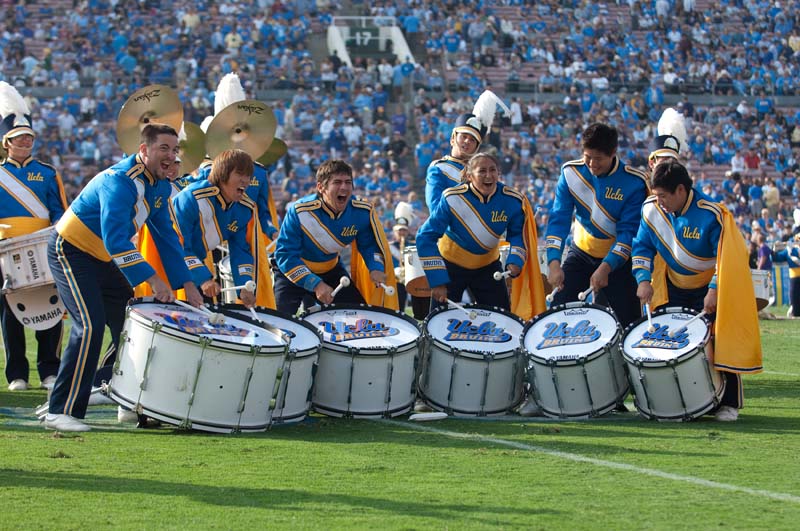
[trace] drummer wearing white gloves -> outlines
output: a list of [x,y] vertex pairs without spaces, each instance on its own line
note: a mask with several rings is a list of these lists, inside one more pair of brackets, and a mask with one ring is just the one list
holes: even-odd
[[665,160],[656,165],[651,179],[653,195],[643,205],[641,222],[632,246],[632,270],[638,284],[637,295],[642,304],[649,304],[651,308],[666,306],[688,307],[698,311],[704,310],[714,322],[715,343],[714,366],[725,376],[726,388],[715,418],[722,421],[735,421],[743,404],[740,374],[761,372],[762,368],[757,314],[746,245],[729,210],[693,187],[693,181],[685,167],[675,160]]
[[[7,152],[7,156],[0,164],[0,202],[3,206],[3,216],[0,220],[0,239],[23,236],[45,228],[58,221],[67,207],[63,184],[60,175],[55,168],[32,157],[35,135],[31,127],[30,113],[24,101],[16,90],[5,82],[0,82],[0,105],[9,112],[4,116],[0,116],[0,133],[2,137],[2,146]],[[25,329],[10,308],[5,295],[0,294],[0,321],[6,358],[5,373],[11,391],[22,391],[28,389],[29,373],[29,363],[26,354]],[[60,362],[62,331],[62,320],[58,319],[55,325],[48,329],[36,331],[37,349],[37,369],[43,387],[52,387]],[[6,277],[0,271],[0,278]]]

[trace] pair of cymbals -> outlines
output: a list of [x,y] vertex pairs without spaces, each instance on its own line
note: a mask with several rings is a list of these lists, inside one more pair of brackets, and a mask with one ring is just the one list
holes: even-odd
[[231,104],[215,115],[206,132],[206,152],[211,159],[226,149],[240,149],[250,154],[253,159],[258,159],[268,151],[272,144],[277,126],[277,121],[270,106],[258,100],[241,100]]
[[141,141],[141,130],[150,123],[159,123],[171,126],[176,132],[180,131],[183,120],[183,109],[177,92],[165,85],[149,85],[134,92],[128,99],[120,111],[117,122],[116,131],[118,143],[124,152],[131,154],[138,151]]

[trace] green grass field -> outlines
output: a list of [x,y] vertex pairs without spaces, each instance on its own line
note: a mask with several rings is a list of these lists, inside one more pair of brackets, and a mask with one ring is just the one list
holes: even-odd
[[95,430],[79,436],[44,431],[33,415],[33,408],[46,399],[43,389],[11,394],[3,383],[0,395],[0,529],[182,528],[242,529],[247,527],[329,529],[513,529],[797,529],[800,521],[800,321],[761,321],[766,372],[745,378],[746,407],[737,423],[718,423],[709,418],[689,423],[661,423],[642,420],[632,412],[590,421],[560,421],[511,417],[489,420],[448,420],[417,424],[404,419],[379,421],[334,419],[315,415],[299,425],[280,426],[260,435],[219,435],[180,431],[167,427],[139,431],[116,423],[114,406],[93,408],[87,419]]

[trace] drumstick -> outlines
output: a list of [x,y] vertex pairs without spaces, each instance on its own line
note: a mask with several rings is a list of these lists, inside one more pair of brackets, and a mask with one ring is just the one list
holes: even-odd
[[5,224],[0,224],[0,229],[5,230],[11,229],[12,227],[11,225]]
[[184,301],[175,299],[177,300],[173,301],[178,305],[190,310],[196,311],[208,317],[209,324],[224,324],[226,318],[221,314],[212,312],[203,306],[195,307],[189,304]]
[[253,307],[248,308],[248,309],[254,319],[260,322],[264,322],[262,320],[255,311]]
[[588,295],[592,292],[594,288],[590,286],[588,289],[578,294],[578,298],[580,301],[584,301]]
[[252,280],[248,280],[244,285],[230,287],[221,289],[221,292],[234,291],[238,290],[243,289],[250,292],[254,292],[256,288],[256,284]]
[[387,285],[382,282],[378,283],[384,290],[386,294],[390,296],[394,295],[395,291],[395,288]]
[[340,279],[338,286],[332,291],[331,296],[333,298],[336,296],[341,289],[350,285],[350,278],[346,276],[342,276]]
[[555,295],[560,289],[557,285],[546,297],[546,301],[549,303],[552,303]]
[[277,242],[277,238],[273,240],[266,246],[266,252],[268,255],[272,253]]
[[229,249],[226,247],[222,245],[218,245],[217,244],[216,249],[225,254],[229,254]]
[[507,270],[503,272],[496,271],[493,275],[494,280],[499,281],[511,275],[511,270]]
[[468,310],[462,305],[456,302],[451,300],[448,297],[447,302],[448,304],[460,310],[469,316],[469,318],[474,320],[477,316],[477,313],[473,310]]
[[645,303],[645,308],[649,325],[647,331],[652,334],[655,330],[655,326],[654,328],[652,321],[652,317],[650,308],[649,303]]
[[679,333],[686,330],[688,327],[690,325],[697,320],[700,319],[706,315],[705,309],[699,313],[686,322],[679,328],[675,330],[670,333],[670,337],[675,337]]

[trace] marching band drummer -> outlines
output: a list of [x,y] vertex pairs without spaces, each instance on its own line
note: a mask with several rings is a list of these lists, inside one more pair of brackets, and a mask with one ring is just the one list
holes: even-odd
[[[543,288],[537,260],[527,260],[529,246],[535,248],[537,239],[534,219],[528,200],[517,191],[499,181],[499,164],[495,157],[487,153],[477,153],[469,159],[462,174],[463,184],[444,190],[443,197],[416,235],[417,250],[431,289],[432,305],[444,304],[449,300],[460,300],[462,292],[469,287],[476,303],[510,310],[526,320],[545,310]],[[499,246],[502,233],[511,246],[505,267],[513,278],[519,277],[525,265],[529,264],[524,279],[529,283],[517,290],[512,282],[513,305],[505,285],[493,277],[503,268],[499,259]]]
[[[63,184],[60,175],[55,168],[32,157],[35,135],[31,126],[30,111],[24,100],[15,88],[5,82],[0,82],[0,130],[2,134],[2,145],[7,151],[7,156],[0,164],[0,201],[3,206],[3,216],[0,220],[0,233],[0,239],[26,235],[45,228],[58,221],[67,207]],[[25,329],[10,308],[5,295],[0,294],[0,321],[6,358],[5,374],[11,391],[19,391],[28,389],[29,365],[26,355]],[[52,387],[60,362],[62,334],[62,320],[58,319],[55,325],[48,329],[35,331],[37,343],[37,367],[42,387]]]
[[774,262],[787,262],[789,266],[789,276],[790,280],[789,289],[789,298],[790,302],[789,315],[793,318],[800,318],[800,245],[800,232],[793,236],[794,243],[790,242],[784,249],[775,252],[774,257]]
[[378,287],[381,283],[394,287],[396,283],[388,244],[383,228],[371,203],[353,197],[353,170],[347,163],[341,160],[329,160],[320,165],[316,173],[316,193],[300,198],[289,207],[281,227],[274,254],[276,264],[274,288],[278,311],[291,315],[296,313],[302,300],[306,310],[317,301],[324,304],[334,303],[332,293],[342,277],[349,277],[340,261],[340,254],[344,247],[354,243],[351,265],[354,283],[344,288],[336,295],[335,302],[358,303],[364,302],[398,310],[397,292],[390,296]]
[[178,150],[178,133],[168,125],[151,123],[142,128],[138,153],[127,157],[94,177],[70,206],[57,225],[48,247],[48,260],[59,293],[73,322],[70,338],[63,355],[44,423],[46,428],[64,431],[87,431],[91,428],[83,422],[106,326],[110,329],[112,343],[118,344],[124,321],[126,305],[133,292],[132,287],[144,282],[149,283],[157,300],[168,303],[175,299],[172,289],[159,277],[136,249],[131,239],[143,225],[148,224],[173,288],[184,287],[189,304],[200,306],[203,301],[186,266],[178,235],[173,227],[169,198],[171,186],[166,178]]
[[[642,206],[642,217],[632,250],[633,272],[638,283],[637,295],[642,304],[658,307],[666,305],[684,307],[705,311],[714,323],[715,338],[713,362],[715,368],[725,377],[726,387],[715,417],[721,421],[735,421],[743,404],[741,374],[762,372],[762,356],[755,298],[749,265],[747,247],[733,217],[727,209],[693,187],[693,181],[685,167],[675,160],[666,160],[655,165],[651,181],[653,194]],[[664,260],[666,268],[654,267],[656,255]]]
[[[242,150],[230,149],[222,152],[215,158],[208,178],[190,184],[173,198],[173,210],[184,241],[186,261],[195,283],[206,297],[212,298],[220,295],[221,289],[213,274],[213,250],[227,240],[235,286],[243,285],[248,280],[256,281],[255,274],[259,267],[268,267],[265,252],[261,256],[263,263],[259,263],[259,254],[251,251],[264,247],[255,206],[246,193],[253,170],[252,157]],[[256,305],[256,293],[241,288],[238,296],[247,307]],[[274,308],[274,296],[270,293],[260,298],[259,304]],[[252,234],[246,235],[252,218],[257,222]],[[257,283],[257,291],[266,290]],[[255,243],[252,249],[248,240]]]
[[[549,269],[548,282],[558,290],[553,297],[554,306],[577,300],[580,292],[591,286],[601,302],[606,302],[613,309],[621,325],[625,327],[640,316],[635,283],[631,274],[630,250],[640,219],[641,206],[647,196],[647,177],[641,172],[627,166],[617,157],[618,133],[614,127],[601,123],[594,123],[583,131],[581,143],[583,154],[582,159],[567,162],[562,167],[546,233],[547,260]],[[573,241],[562,265],[561,260],[565,240],[572,224],[574,216]]]

